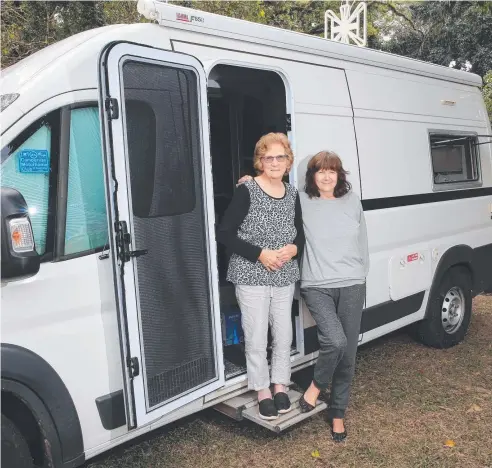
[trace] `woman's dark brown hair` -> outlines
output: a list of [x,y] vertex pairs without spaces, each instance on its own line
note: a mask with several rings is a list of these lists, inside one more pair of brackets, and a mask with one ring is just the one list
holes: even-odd
[[337,172],[338,178],[334,191],[334,196],[337,198],[341,197],[346,194],[351,190],[351,184],[346,180],[346,176],[348,173],[343,167],[341,159],[336,153],[328,151],[321,151],[311,158],[308,164],[305,180],[305,191],[309,198],[319,197],[320,193],[315,181],[315,174],[321,170],[332,170]]

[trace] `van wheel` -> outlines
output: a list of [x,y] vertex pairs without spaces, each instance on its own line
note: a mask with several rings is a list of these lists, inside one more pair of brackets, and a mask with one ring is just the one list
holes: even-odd
[[449,348],[461,342],[464,338],[469,326],[472,310],[472,284],[470,274],[466,267],[453,267],[446,272],[433,296],[429,299],[428,312],[428,317],[421,322],[417,324],[417,338],[426,345],[437,348]]
[[4,467],[27,468],[34,468],[34,464],[27,441],[14,423],[4,415],[2,413],[1,420],[1,466]]

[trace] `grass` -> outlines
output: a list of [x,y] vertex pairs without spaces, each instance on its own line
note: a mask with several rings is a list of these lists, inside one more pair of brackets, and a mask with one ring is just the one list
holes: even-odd
[[[211,410],[207,410],[157,432],[145,440],[115,451],[87,464],[87,468],[185,468],[190,467],[213,468],[259,468],[404,467],[421,468],[448,467],[492,468],[492,296],[479,296],[474,301],[473,317],[467,337],[462,344],[447,350],[432,349],[416,343],[405,333],[392,334],[359,349],[357,369],[347,421],[349,436],[346,443],[339,445],[332,443],[324,416],[318,415],[278,436],[247,421],[237,423]],[[444,446],[448,439],[454,443],[454,447]],[[312,457],[316,449],[320,457]]]

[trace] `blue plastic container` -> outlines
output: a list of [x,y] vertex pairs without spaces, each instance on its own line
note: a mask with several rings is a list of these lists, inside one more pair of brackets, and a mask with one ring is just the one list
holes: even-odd
[[222,325],[223,341],[225,346],[243,343],[244,341],[244,336],[241,324],[241,314],[240,310],[238,306],[228,306],[224,309],[222,309]]

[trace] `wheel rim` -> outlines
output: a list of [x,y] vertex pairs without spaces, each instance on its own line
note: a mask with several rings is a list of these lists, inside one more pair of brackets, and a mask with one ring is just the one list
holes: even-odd
[[463,290],[458,287],[453,287],[448,291],[444,297],[442,305],[442,316],[441,314],[442,326],[446,333],[451,334],[455,333],[460,327],[464,317],[465,300]]

